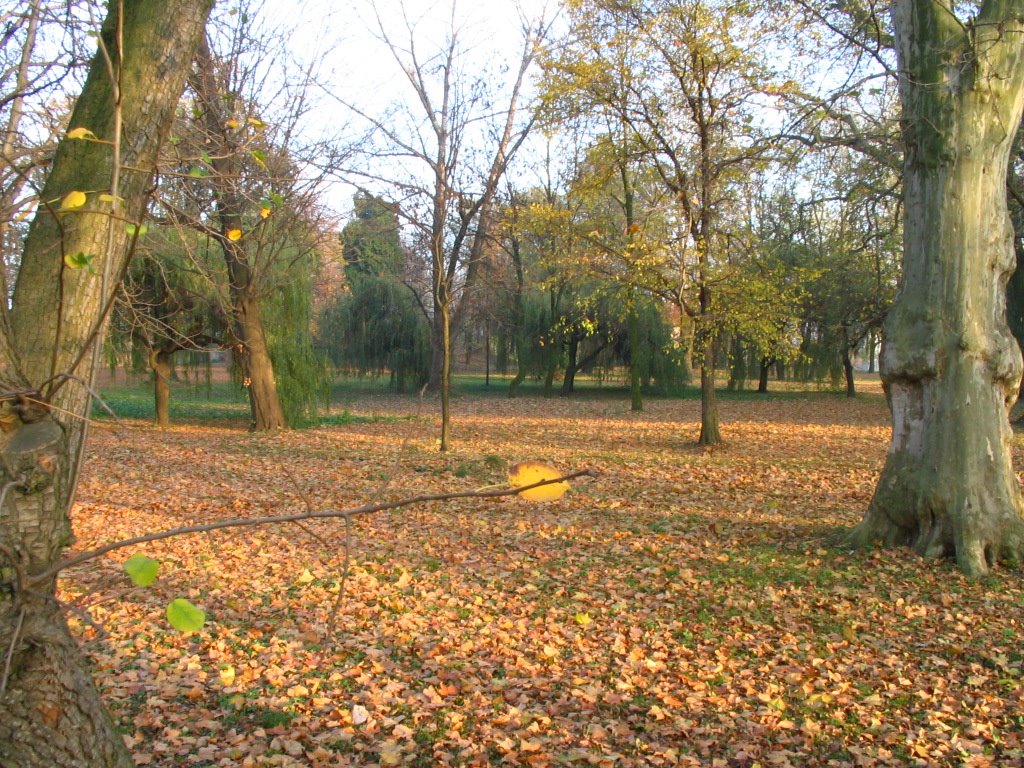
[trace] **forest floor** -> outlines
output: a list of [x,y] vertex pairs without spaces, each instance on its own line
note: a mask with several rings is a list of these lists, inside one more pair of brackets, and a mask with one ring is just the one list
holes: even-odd
[[[721,402],[724,445],[710,451],[697,448],[698,400],[652,399],[635,415],[621,395],[593,394],[573,399],[461,395],[454,402],[454,451],[438,453],[435,403],[366,392],[346,398],[344,415],[329,426],[270,435],[248,434],[239,419],[194,420],[162,431],[139,419],[117,430],[108,419],[93,429],[74,519],[78,552],[121,538],[220,519],[351,507],[421,494],[477,489],[504,481],[508,464],[539,460],[566,471],[592,468],[561,500],[540,505],[514,497],[429,503],[355,519],[349,531],[337,520],[220,531],[122,549],[64,574],[61,595],[78,603],[70,619],[95,663],[97,680],[139,765],[160,766],[734,766],[1019,765],[1024,763],[1024,579],[1004,569],[979,582],[968,581],[949,563],[926,563],[907,550],[851,552],[842,547],[842,532],[860,519],[871,497],[889,435],[886,405],[877,387],[854,400],[822,392],[734,396]],[[205,628],[189,635],[174,631],[163,616],[169,599],[186,597],[207,612]],[[147,589],[132,587],[120,564],[138,550],[160,561],[160,578]]]

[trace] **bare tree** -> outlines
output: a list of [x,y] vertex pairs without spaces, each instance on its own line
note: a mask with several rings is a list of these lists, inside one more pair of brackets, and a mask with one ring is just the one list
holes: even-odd
[[403,74],[412,99],[387,116],[375,116],[366,109],[351,103],[346,105],[373,126],[379,143],[369,151],[370,166],[358,172],[362,184],[387,187],[409,225],[413,227],[427,260],[430,285],[420,302],[432,326],[432,357],[430,387],[440,392],[442,413],[441,451],[450,447],[450,396],[452,339],[461,319],[460,296],[472,290],[491,223],[497,187],[534,123],[532,113],[521,106],[526,77],[548,25],[544,20],[522,23],[523,43],[520,57],[503,92],[495,88],[496,76],[484,67],[475,74],[467,73],[470,49],[464,44],[456,3],[452,2],[444,42],[424,54],[416,23],[401,4],[403,29],[395,34],[375,7],[377,33]]

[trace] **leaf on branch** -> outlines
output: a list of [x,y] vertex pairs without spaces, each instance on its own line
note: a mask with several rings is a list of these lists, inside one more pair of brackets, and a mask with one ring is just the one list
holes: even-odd
[[243,234],[242,230],[235,228],[227,231],[226,235],[227,239],[233,242],[237,242],[242,238]]
[[68,131],[66,135],[66,139],[79,140],[94,140],[97,138],[93,131],[84,127],[76,127]]
[[[539,462],[528,461],[519,463],[510,468],[509,481],[513,487],[528,486],[546,480],[555,480],[563,475],[558,470]],[[569,484],[565,482],[558,482],[523,491],[519,495],[526,500],[543,502],[559,500],[569,488]]]
[[177,598],[169,603],[166,612],[166,617],[171,626],[182,632],[190,632],[197,631],[202,628],[205,622],[206,614],[185,598]]
[[79,208],[87,202],[87,196],[85,192],[74,190],[65,195],[61,202],[60,210],[67,210]]
[[253,150],[249,153],[253,159],[263,170],[267,170],[266,159],[265,153],[261,150]]
[[269,207],[262,207],[260,210],[260,218],[267,219],[271,215],[272,209]]
[[152,584],[157,578],[159,565],[157,561],[140,553],[134,555],[124,562],[123,567],[133,584],[140,587],[146,587]]
[[148,231],[148,225],[144,224],[138,227],[134,224],[128,223],[125,227],[127,233],[131,236],[135,236],[137,230],[139,238],[146,235]]
[[240,124],[239,120],[230,119],[226,121],[225,125],[228,129],[233,130],[239,128]]

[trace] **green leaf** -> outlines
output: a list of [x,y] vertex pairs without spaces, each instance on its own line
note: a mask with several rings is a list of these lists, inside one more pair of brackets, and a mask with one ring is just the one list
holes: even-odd
[[135,586],[146,587],[153,583],[157,579],[159,565],[158,561],[141,554],[135,554],[126,561],[123,566],[130,579]]
[[136,229],[138,229],[138,236],[142,237],[146,235],[148,231],[148,225],[144,224],[137,228],[135,224],[130,223],[125,225],[126,232],[131,236],[135,236],[136,232]]
[[183,632],[190,632],[197,631],[204,626],[206,615],[203,611],[184,598],[177,598],[169,603],[166,612],[168,622],[177,630]]
[[262,150],[253,150],[250,154],[256,162],[263,170],[267,170],[265,154]]
[[209,171],[199,166],[195,166],[190,169],[189,174],[190,177],[198,178],[202,178],[206,177],[210,175]]
[[74,269],[88,268],[91,272],[91,263],[94,257],[93,255],[88,255],[82,252],[78,252],[74,254],[66,254],[64,257],[64,262],[69,268]]

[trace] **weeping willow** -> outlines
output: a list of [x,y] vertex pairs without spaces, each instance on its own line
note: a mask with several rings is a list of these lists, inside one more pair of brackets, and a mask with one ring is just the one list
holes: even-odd
[[330,377],[328,361],[315,350],[312,332],[312,318],[311,299],[315,257],[310,256],[292,265],[279,288],[269,295],[264,309],[270,355],[282,408],[287,426],[295,428],[317,423],[319,414],[328,407],[330,395]]
[[351,280],[349,293],[340,297],[326,310],[321,325],[324,345],[336,365],[352,371],[361,376],[389,376],[391,385],[398,392],[407,392],[424,384],[428,378],[431,351],[428,325],[407,287],[388,276],[374,275],[361,275]]

